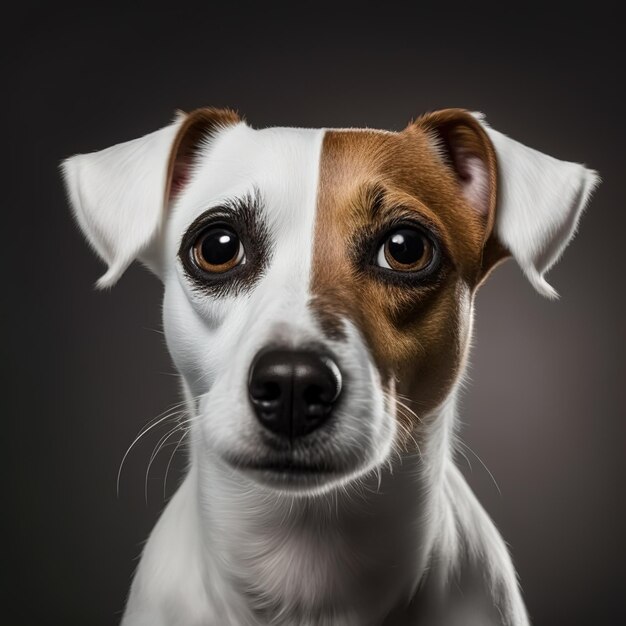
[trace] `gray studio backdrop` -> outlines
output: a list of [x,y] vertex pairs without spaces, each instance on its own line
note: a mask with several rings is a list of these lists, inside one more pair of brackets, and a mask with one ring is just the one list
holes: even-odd
[[[177,385],[160,330],[160,284],[142,268],[133,266],[111,292],[95,292],[92,285],[102,271],[70,219],[57,168],[62,157],[109,146],[166,125],[175,110],[207,105],[237,107],[253,125],[403,127],[410,118],[430,109],[457,105],[485,112],[492,125],[529,145],[560,158],[584,162],[599,170],[604,180],[583,219],[578,236],[550,277],[562,298],[552,303],[535,294],[511,261],[499,268],[479,294],[470,382],[463,403],[463,439],[474,452],[459,460],[474,488],[511,547],[535,625],[617,625],[624,616],[617,603],[624,586],[625,475],[624,218],[623,101],[620,96],[624,55],[616,16],[596,3],[583,14],[524,13],[517,9],[455,13],[449,6],[439,14],[421,7],[378,10],[303,4],[297,17],[282,10],[190,4],[164,11],[59,9],[48,3],[25,3],[7,22],[4,59],[5,95],[3,238],[3,446],[6,531],[2,558],[11,581],[4,611],[11,624],[112,624],[118,618],[139,550],[162,508],[165,467],[174,446],[165,447],[151,468],[145,504],[144,480],[150,454],[165,429],[157,429],[132,451],[122,473],[120,495],[116,497],[116,474],[123,453],[143,425],[179,400]],[[175,458],[165,491],[170,496],[184,469],[184,453]]]

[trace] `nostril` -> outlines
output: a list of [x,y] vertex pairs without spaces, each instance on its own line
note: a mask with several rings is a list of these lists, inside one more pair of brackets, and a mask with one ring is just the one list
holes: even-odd
[[277,382],[271,381],[266,381],[268,382],[257,383],[252,386],[251,390],[251,394],[253,398],[261,403],[273,403],[279,400],[281,396],[281,387]]
[[310,385],[302,392],[302,397],[307,416],[316,418],[321,417],[330,412],[331,408],[332,399],[328,393],[320,385]]
[[303,398],[307,404],[314,405],[312,404],[320,403],[323,391],[321,387],[317,385],[310,385],[303,391]]

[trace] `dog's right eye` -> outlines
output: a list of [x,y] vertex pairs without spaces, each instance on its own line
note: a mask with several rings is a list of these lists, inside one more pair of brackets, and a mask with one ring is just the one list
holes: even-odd
[[197,237],[191,250],[191,258],[197,268],[204,272],[221,274],[245,262],[245,254],[243,245],[238,235],[230,226],[223,224],[217,224],[207,228]]

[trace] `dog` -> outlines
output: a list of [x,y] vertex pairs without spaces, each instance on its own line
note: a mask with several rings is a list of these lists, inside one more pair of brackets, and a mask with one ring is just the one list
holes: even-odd
[[544,275],[560,257],[599,178],[593,170],[539,153],[489,127],[481,115],[454,108],[419,116],[401,132],[361,129],[252,128],[232,110],[204,108],[177,115],[170,125],[143,137],[98,152],[70,157],[61,164],[70,204],[82,232],[108,268],[96,285],[111,288],[133,260],[139,259],[164,282],[163,322],[167,346],[181,378],[188,414],[189,470],[152,531],[133,580],[122,626],[313,625],[527,626],[529,621],[506,545],[454,464],[457,400],[467,362],[476,292],[495,266],[512,256],[540,295],[557,297]]

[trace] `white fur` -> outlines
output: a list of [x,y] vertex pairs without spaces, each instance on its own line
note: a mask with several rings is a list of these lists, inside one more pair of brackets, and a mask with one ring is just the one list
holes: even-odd
[[558,160],[528,147],[489,127],[483,122],[496,150],[499,173],[499,180],[496,231],[498,238],[512,254],[535,289],[546,297],[555,298],[559,295],[543,276],[558,260],[576,231],[580,217],[593,191],[600,181],[598,174],[579,164]]
[[132,261],[141,256],[150,243],[156,238],[163,218],[168,160],[172,144],[183,118],[179,118],[171,125],[140,138],[116,145],[101,151],[72,157],[63,162],[63,171],[71,206],[78,223],[96,252],[108,264],[108,269],[98,282],[98,287],[108,287],[114,284]]
[[[309,307],[312,249],[323,130],[271,129],[256,131],[241,123],[221,130],[205,140],[185,190],[167,207],[165,169],[180,120],[159,132],[91,155],[72,157],[63,164],[72,210],[88,239],[110,268],[98,284],[111,285],[135,257],[139,256],[164,280],[164,326],[169,350],[182,377],[191,424],[189,472],[150,536],[133,582],[123,622],[124,626],[295,624],[357,626],[380,624],[391,613],[402,623],[441,626],[529,625],[511,561],[502,539],[452,462],[457,390],[430,416],[419,416],[431,426],[419,453],[409,455],[393,449],[396,431],[395,402],[385,395],[362,334],[346,321],[347,339],[336,343],[325,338]],[[295,347],[314,341],[329,345],[350,382],[333,438],[323,445],[337,457],[350,459],[350,466],[333,478],[300,493],[282,491],[230,466],[225,458],[230,454],[250,454],[259,449],[259,427],[247,402],[246,383],[250,362],[258,350],[274,339]],[[556,260],[571,236],[596,177],[580,166],[551,159],[488,129],[498,155],[501,182],[496,231],[541,293],[554,294],[542,276]],[[199,215],[221,203],[258,193],[270,237],[271,256],[265,272],[249,292],[215,298],[192,288],[176,256],[183,233]],[[458,308],[464,351],[468,350],[472,319],[471,297],[467,289],[459,289]],[[423,614],[420,598],[439,598],[443,613]],[[396,572],[369,587],[378,570]],[[459,580],[468,584],[461,595],[454,591]],[[483,193],[478,170],[476,194]]]

